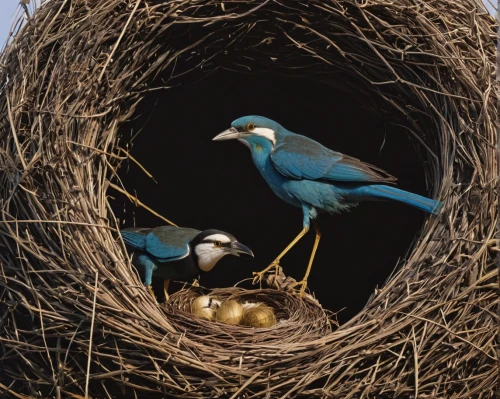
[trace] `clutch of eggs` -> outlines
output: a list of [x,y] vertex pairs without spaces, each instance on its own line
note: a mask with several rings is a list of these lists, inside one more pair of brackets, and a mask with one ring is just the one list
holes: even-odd
[[273,310],[269,307],[261,303],[256,303],[246,302],[241,304],[234,300],[228,300],[224,302],[206,295],[204,295],[194,299],[191,303],[191,312],[197,316],[212,321],[216,321],[230,325],[244,325],[242,326],[261,328],[270,327],[277,323]]

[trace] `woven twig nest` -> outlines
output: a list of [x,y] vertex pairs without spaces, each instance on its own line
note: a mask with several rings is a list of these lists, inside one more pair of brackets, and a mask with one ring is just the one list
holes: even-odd
[[[317,301],[308,296],[304,299],[282,290],[267,289],[257,290],[247,290],[234,287],[210,290],[199,288],[184,289],[172,295],[166,306],[167,313],[179,329],[183,329],[187,337],[211,343],[205,346],[208,356],[218,357],[223,355],[225,349],[232,351],[235,345],[250,344],[246,350],[252,350],[255,359],[250,362],[261,363],[262,344],[273,345],[288,343],[292,346],[310,347],[313,341],[322,339],[331,332],[336,324],[334,317],[322,308]],[[276,326],[261,328],[232,326],[192,317],[190,306],[193,300],[202,295],[208,295],[221,301],[233,300],[243,305],[248,304],[263,304],[273,309],[277,322]],[[214,353],[214,344],[220,349]]]
[[[496,229],[498,165],[494,73],[494,22],[478,0],[440,1],[244,1],[52,0],[41,6],[0,58],[0,197],[1,201],[0,336],[0,388],[14,397],[215,397],[444,398],[493,398],[497,374],[498,281],[493,259]],[[263,295],[273,304],[287,303],[298,311],[264,332],[236,326],[227,326],[188,317],[180,308],[162,308],[151,298],[130,264],[107,199],[109,184],[117,184],[118,164],[127,157],[116,131],[133,113],[136,105],[154,86],[183,84],[217,67],[308,76],[345,89],[383,117],[399,124],[419,142],[433,196],[445,199],[441,216],[427,220],[404,266],[373,294],[365,308],[345,325],[329,330],[328,315],[314,302],[298,302],[293,293],[276,289],[246,293],[234,287],[231,295]],[[336,79],[339,70],[353,79]]]

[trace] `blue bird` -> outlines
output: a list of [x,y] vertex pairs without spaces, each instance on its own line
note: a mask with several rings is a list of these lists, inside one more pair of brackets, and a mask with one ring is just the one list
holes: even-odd
[[254,257],[253,252],[246,246],[238,242],[233,235],[219,230],[212,229],[201,231],[190,228],[183,228],[171,226],[161,226],[153,228],[127,228],[121,230],[121,235],[125,243],[133,254],[132,263],[144,273],[144,282],[154,297],[151,285],[153,276],[163,277],[164,281],[164,287],[166,298],[168,298],[167,290],[170,280],[185,281],[191,281],[199,276],[201,272],[209,272],[221,258],[227,255],[238,256],[242,255]]
[[381,169],[352,157],[331,150],[309,138],[289,131],[273,120],[260,116],[245,116],[233,121],[230,128],[213,138],[214,141],[237,139],[250,149],[253,162],[274,193],[286,202],[303,210],[303,229],[266,269],[258,273],[254,273],[254,283],[261,280],[265,272],[273,268],[278,269],[280,260],[308,231],[312,220],[316,233],[316,237],[305,276],[297,285],[301,285],[300,296],[304,293],[311,268],[321,235],[316,220],[320,211],[333,214],[349,210],[360,202],[378,200],[393,200],[408,204],[430,213],[437,214],[442,206],[441,202],[395,188],[382,183],[393,183],[397,179]]

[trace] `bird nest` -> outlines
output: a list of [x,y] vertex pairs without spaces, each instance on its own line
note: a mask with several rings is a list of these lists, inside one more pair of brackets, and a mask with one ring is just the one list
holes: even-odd
[[[212,358],[229,357],[238,362],[242,361],[241,354],[235,357],[234,352],[235,346],[252,343],[254,347],[243,357],[262,356],[262,345],[278,344],[283,345],[288,344],[290,353],[299,353],[308,348],[314,348],[315,341],[319,342],[332,331],[332,326],[336,325],[333,315],[322,309],[318,302],[308,295],[303,299],[296,295],[290,295],[285,290],[265,289],[257,291],[232,287],[228,288],[209,290],[198,288],[184,289],[172,295],[166,307],[166,311],[170,318],[178,319],[178,325],[182,327],[187,337],[193,340],[206,343],[206,345],[200,345],[200,351],[206,351],[201,357],[206,361]],[[244,328],[197,318],[192,316],[190,305],[193,299],[204,294],[208,294],[222,301],[232,299],[242,304],[247,303],[262,303],[274,309],[278,327],[258,328]],[[203,334],[200,334],[200,324],[203,325]],[[280,356],[275,353],[274,357]]]
[[[53,0],[44,4],[27,22],[0,57],[0,197],[1,201],[0,298],[0,389],[13,397],[220,397],[243,398],[293,397],[366,398],[492,398],[497,380],[498,279],[493,256],[496,250],[498,156],[496,148],[496,87],[494,83],[494,21],[478,0],[311,1],[115,0]],[[120,163],[129,156],[117,131],[121,124],[131,117],[138,102],[152,90],[190,82],[215,68],[305,76],[343,89],[412,136],[420,147],[431,194],[444,200],[443,213],[427,220],[404,265],[371,297],[362,312],[336,329],[329,314],[311,299],[299,300],[295,294],[284,289],[250,290],[229,287],[221,293],[265,301],[277,309],[279,323],[262,330],[211,323],[188,315],[181,303],[195,291],[192,287],[176,294],[167,309],[157,304],[145,289],[129,261],[108,198],[110,186],[121,190],[118,175]],[[350,79],[338,79],[339,70]]]

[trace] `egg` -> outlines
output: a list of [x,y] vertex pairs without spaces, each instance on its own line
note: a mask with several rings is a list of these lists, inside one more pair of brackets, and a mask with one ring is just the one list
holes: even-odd
[[214,320],[215,318],[216,312],[221,302],[216,299],[206,295],[203,296],[200,296],[194,299],[191,303],[191,313],[199,317],[204,318],[210,320]]
[[270,307],[263,305],[253,307],[249,308],[245,311],[241,320],[241,324],[246,326],[259,328],[270,327],[276,324],[276,319],[273,311]]
[[240,321],[243,314],[243,309],[241,305],[237,301],[233,300],[229,300],[222,303],[216,313],[216,320],[223,323],[231,325],[238,325]]
[[215,319],[216,311],[215,309],[209,308],[200,308],[193,311],[192,310],[192,314],[198,317],[206,319],[212,321]]

